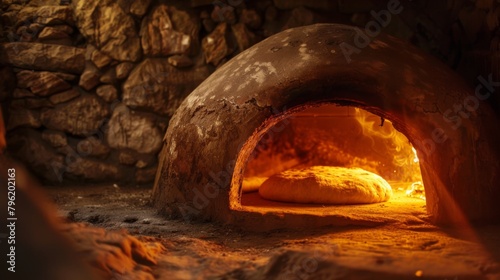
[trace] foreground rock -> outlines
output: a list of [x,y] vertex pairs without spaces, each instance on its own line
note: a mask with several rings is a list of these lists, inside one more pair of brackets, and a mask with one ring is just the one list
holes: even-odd
[[15,131],[15,133],[10,134],[7,140],[10,149],[15,152],[17,158],[27,165],[30,166],[35,173],[42,178],[51,182],[62,182],[62,173],[58,172],[59,167],[64,166],[64,158],[62,155],[58,155],[53,149],[42,140],[40,133],[32,129],[23,128]]
[[[15,168],[17,181],[16,198],[16,217],[25,222],[15,223],[17,232],[16,237],[16,259],[15,276],[8,279],[31,279],[72,280],[131,279],[144,280],[155,279],[151,269],[157,264],[159,255],[164,251],[164,247],[159,243],[146,238],[137,238],[132,236],[125,231],[111,231],[82,224],[70,223],[63,223],[58,215],[58,211],[45,194],[22,166],[4,156],[0,156],[0,170],[3,174],[7,174],[8,169]],[[5,187],[0,196],[0,203],[7,205],[7,190]],[[6,177],[1,177],[1,183],[7,185]],[[0,218],[7,219],[7,211]]]

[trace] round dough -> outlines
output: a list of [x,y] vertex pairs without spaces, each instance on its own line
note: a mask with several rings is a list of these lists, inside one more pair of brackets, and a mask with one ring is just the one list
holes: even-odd
[[392,194],[392,189],[388,182],[378,175],[360,168],[352,168],[325,166],[314,166],[302,169],[290,169],[274,175],[268,179],[259,187],[259,195],[265,199],[284,202],[303,203],[332,204],[361,204],[383,202],[389,200]]
[[268,179],[268,177],[245,177],[243,180],[242,187],[242,191],[243,193],[256,192],[260,187],[264,181]]

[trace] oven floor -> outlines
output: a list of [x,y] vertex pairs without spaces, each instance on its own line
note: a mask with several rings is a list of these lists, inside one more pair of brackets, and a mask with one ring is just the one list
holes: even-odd
[[[414,279],[419,276],[423,279],[500,279],[500,227],[490,227],[471,230],[452,231],[436,227],[427,222],[423,201],[416,199],[398,199],[378,205],[350,206],[340,206],[327,211],[346,211],[355,212],[359,215],[389,213],[404,223],[389,223],[374,227],[336,227],[302,230],[279,230],[263,233],[247,232],[231,227],[207,223],[192,223],[176,220],[167,220],[157,215],[155,210],[148,206],[151,190],[147,188],[123,188],[110,186],[48,188],[50,195],[59,208],[59,214],[72,222],[81,222],[110,231],[126,229],[129,234],[145,242],[160,242],[165,249],[158,257],[158,264],[152,267],[152,275],[158,279]],[[258,199],[253,200],[251,195],[248,201],[254,203],[251,207],[261,206]],[[283,205],[266,204],[265,208],[275,208]]]
[[[426,208],[424,200],[407,196],[404,190],[395,188],[393,195],[389,201],[381,203],[369,204],[347,205],[331,205],[309,204],[286,203],[267,200],[262,198],[257,192],[247,193],[242,195],[241,203],[244,211],[259,212],[264,214],[273,213],[308,214],[318,216],[331,216],[340,221],[350,221],[350,224],[357,225],[367,225],[371,224],[375,225],[385,223],[391,223],[404,221],[410,216],[420,219],[426,219]],[[408,185],[403,183],[400,185]],[[396,184],[392,183],[393,187]]]
[[393,197],[389,201],[380,203],[351,205],[331,205],[309,204],[288,203],[266,200],[259,196],[258,192],[247,193],[242,195],[241,203],[245,210],[262,212],[264,213],[273,212],[296,213],[301,213],[323,215],[341,215],[359,218],[366,217],[367,220],[381,216],[386,219],[394,220],[401,216],[407,216],[408,214],[422,216],[426,216],[425,201],[421,199],[406,196],[405,191],[394,191]]

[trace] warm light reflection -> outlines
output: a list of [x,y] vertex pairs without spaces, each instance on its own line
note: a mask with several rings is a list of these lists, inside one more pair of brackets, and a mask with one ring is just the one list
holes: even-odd
[[415,148],[413,147],[412,146],[412,150],[414,154],[414,162],[417,163],[419,162],[419,159]]
[[407,196],[421,199],[425,200],[425,192],[423,184],[421,181],[417,181],[417,182],[412,183],[409,189],[406,190],[406,194]]

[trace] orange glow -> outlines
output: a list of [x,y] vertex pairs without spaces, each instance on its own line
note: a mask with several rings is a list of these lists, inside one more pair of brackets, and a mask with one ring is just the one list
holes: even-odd
[[[422,180],[416,151],[404,134],[401,133],[395,129],[390,121],[382,119],[378,116],[367,111],[358,108],[354,108],[355,114],[355,118],[361,126],[364,136],[372,140],[372,147],[374,151],[384,148],[393,155],[393,166],[401,167],[397,170],[393,170],[394,173],[400,173],[395,177],[398,177],[399,181],[408,181],[413,182]],[[382,176],[387,177],[387,174],[381,174]]]
[[401,181],[410,181],[406,190],[407,196],[425,200],[425,191],[423,186],[418,157],[416,149],[412,146],[407,137],[395,129],[390,121],[382,119],[376,115],[375,115],[355,107],[355,117],[363,129],[364,135],[373,139],[378,137],[383,140],[384,145],[390,149],[394,157],[393,160],[393,165],[401,167],[401,171],[394,170],[394,173],[398,172],[405,173],[400,175],[399,177]]
[[289,169],[305,168],[313,166],[332,166],[352,168],[360,168],[379,175],[392,185],[394,190],[400,191],[403,196],[425,199],[419,161],[415,150],[406,136],[396,130],[391,122],[360,108],[332,105],[322,105],[317,107],[312,107],[293,114],[270,129],[260,140],[249,159],[245,168],[242,192],[247,193],[257,191],[260,185],[269,177]]

